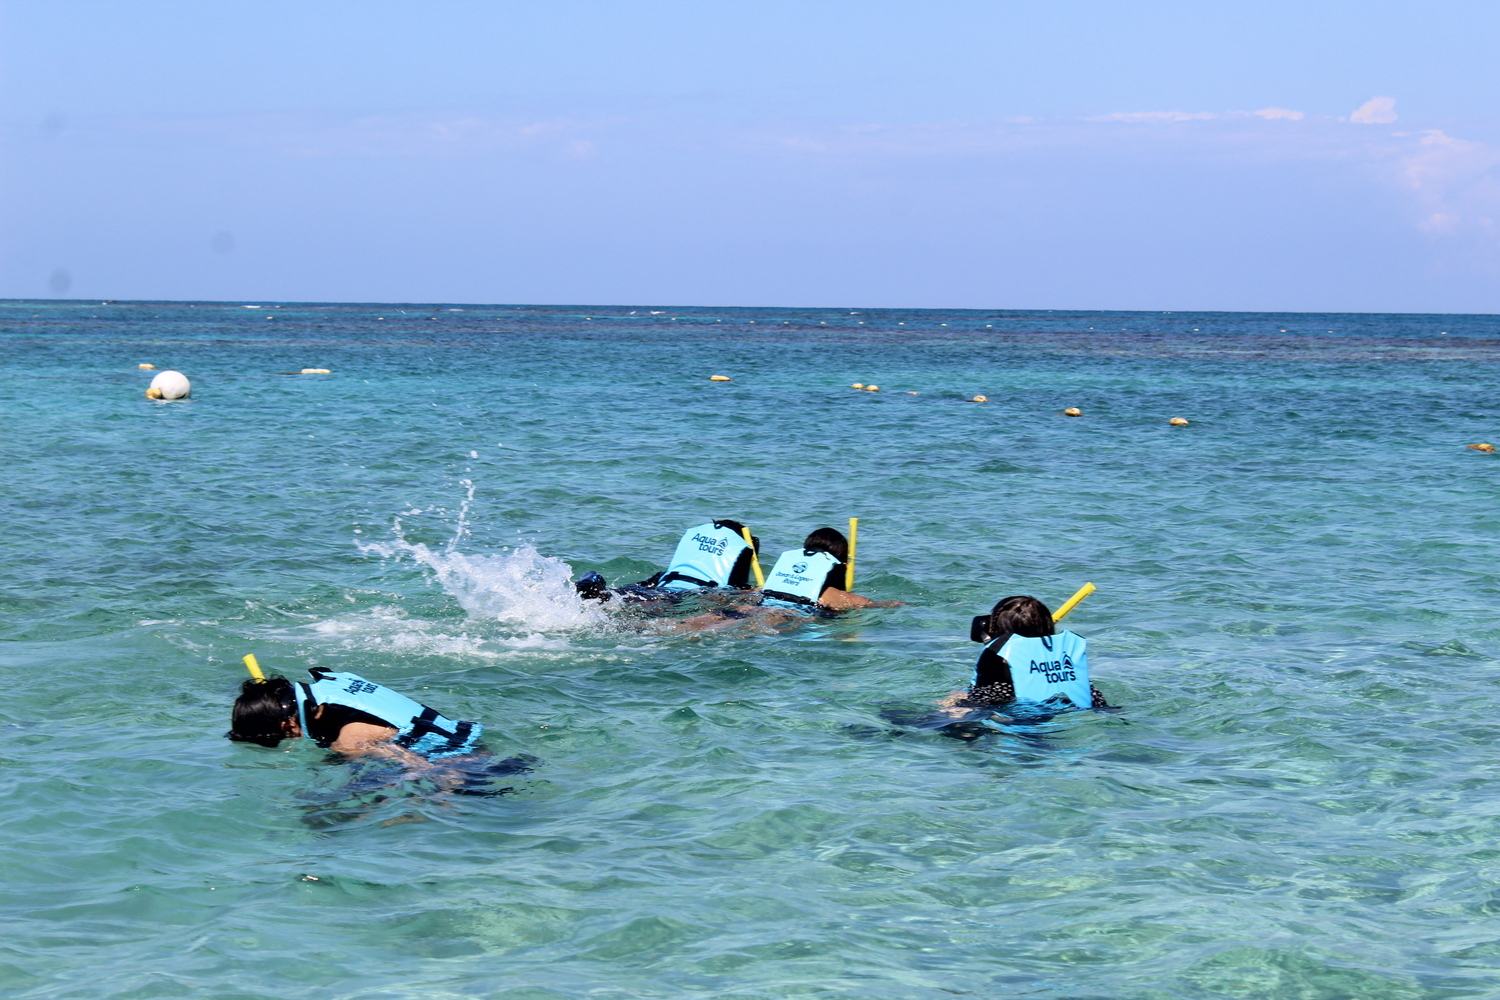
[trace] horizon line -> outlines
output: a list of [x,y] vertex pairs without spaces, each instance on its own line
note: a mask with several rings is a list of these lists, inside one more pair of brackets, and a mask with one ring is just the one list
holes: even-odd
[[508,303],[498,302],[391,300],[348,300],[256,299],[97,298],[13,297],[0,296],[0,304],[139,305],[143,304],[202,305],[350,306],[600,310],[607,309],[716,310],[773,310],[882,312],[1009,313],[1124,313],[1158,315],[1186,314],[1205,315],[1366,315],[1500,318],[1500,313],[1482,312],[1444,312],[1404,310],[1340,309],[1258,309],[1130,308],[919,306],[789,305],[731,305],[644,303]]

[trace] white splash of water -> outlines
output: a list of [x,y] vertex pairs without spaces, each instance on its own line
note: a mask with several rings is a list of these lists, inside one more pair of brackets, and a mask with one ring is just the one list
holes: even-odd
[[489,554],[467,554],[458,547],[470,537],[468,518],[476,490],[471,480],[462,481],[467,493],[459,508],[454,535],[438,549],[406,540],[399,517],[393,524],[394,540],[388,543],[355,541],[359,551],[385,558],[406,559],[425,567],[443,590],[453,598],[471,618],[519,625],[535,631],[573,630],[604,625],[608,617],[599,603],[580,600],[572,582],[572,568],[561,559],[541,554],[532,544],[524,543]]
[[491,636],[473,635],[466,631],[455,633],[448,631],[444,624],[413,619],[401,607],[377,606],[364,611],[318,622],[312,626],[314,632],[348,650],[377,650],[383,653],[403,653],[471,659],[499,660],[516,651],[532,653],[563,653],[569,649],[566,640],[535,633],[502,639]]

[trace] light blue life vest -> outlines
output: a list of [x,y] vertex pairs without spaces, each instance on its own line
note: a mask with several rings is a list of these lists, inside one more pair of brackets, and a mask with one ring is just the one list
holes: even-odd
[[842,564],[829,553],[798,548],[783,552],[764,581],[762,605],[769,606],[803,608],[818,604],[830,572]]
[[[1086,655],[1087,640],[1076,634],[1065,630],[1052,636],[1032,637],[1011,635],[997,651],[1009,664],[1016,701],[1043,704],[1060,695],[1067,698],[1075,707],[1088,708],[1093,704]],[[990,649],[994,642],[984,648]]]
[[729,528],[716,526],[714,522],[706,522],[685,532],[657,585],[668,590],[680,591],[728,586],[733,569],[741,554],[749,547],[741,536]]
[[413,699],[354,674],[312,668],[313,681],[293,684],[297,705],[298,721],[304,736],[312,739],[308,726],[308,712],[319,704],[330,704],[360,710],[382,721],[398,730],[393,742],[413,752],[432,759],[473,753],[484,728],[478,723],[451,720]]

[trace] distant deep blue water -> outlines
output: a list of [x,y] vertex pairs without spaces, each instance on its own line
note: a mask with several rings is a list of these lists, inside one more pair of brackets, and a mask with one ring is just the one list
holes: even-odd
[[[1500,318],[1463,316],[36,302],[0,302],[0,553],[1,994],[12,997],[786,997],[1467,997],[1500,995],[1500,795],[1494,763],[1500,695],[1500,459],[1463,446],[1500,437]],[[714,515],[745,519],[774,552],[860,515],[859,591],[910,602],[781,635],[645,633],[573,600],[566,579],[589,568],[626,581],[658,569],[683,528]],[[314,664],[363,673],[457,716],[485,721],[495,750],[540,758],[510,796],[464,797],[331,759],[310,746],[270,751],[223,739],[244,652],[291,676]],[[1068,623],[1090,639],[1094,681],[1123,712],[1064,716],[1039,730],[965,742],[894,728],[881,713],[921,708],[964,682],[974,656],[967,620],[1010,592],[1058,603],[1086,579],[1100,587]],[[189,402],[147,402],[145,361],[193,379]]]

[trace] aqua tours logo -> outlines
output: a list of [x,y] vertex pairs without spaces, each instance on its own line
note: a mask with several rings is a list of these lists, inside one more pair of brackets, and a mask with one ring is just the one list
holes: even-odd
[[1032,660],[1028,670],[1029,674],[1042,673],[1047,683],[1064,683],[1076,680],[1077,676],[1071,657],[1065,653],[1061,660],[1043,661]]
[[695,532],[692,540],[698,544],[700,551],[707,552],[717,555],[723,555],[727,547],[727,539],[723,537],[707,536]]

